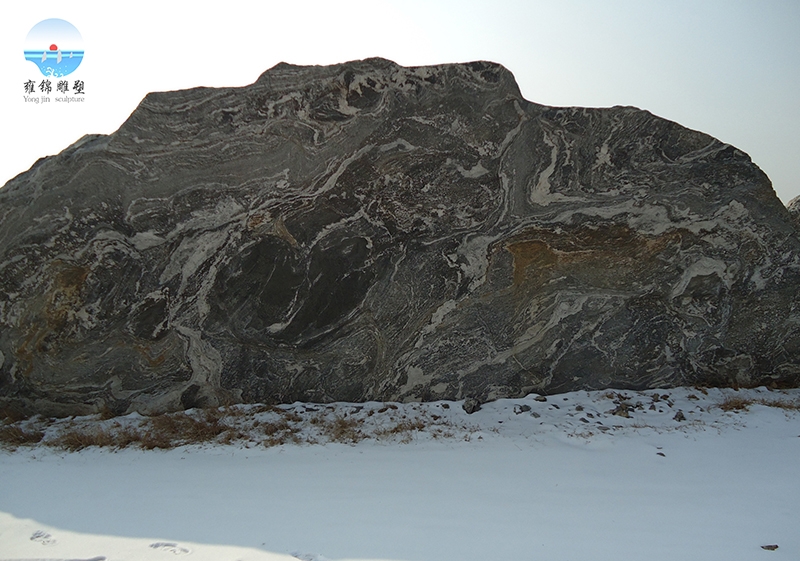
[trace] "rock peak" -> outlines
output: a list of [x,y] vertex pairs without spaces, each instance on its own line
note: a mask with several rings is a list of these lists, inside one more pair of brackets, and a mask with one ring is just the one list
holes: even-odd
[[308,76],[304,79],[318,78],[318,79],[339,77],[343,82],[353,82],[358,74],[367,74],[372,80],[382,76],[386,83],[393,81],[398,84],[403,79],[414,79],[425,80],[429,84],[435,84],[435,80],[430,80],[431,76],[440,77],[455,76],[470,81],[513,84],[512,91],[519,95],[519,89],[512,73],[499,63],[487,61],[476,61],[465,63],[452,63],[411,67],[404,67],[390,60],[378,57],[362,59],[329,66],[313,65],[296,65],[282,62],[262,73],[256,83],[285,78],[296,79],[297,76]]

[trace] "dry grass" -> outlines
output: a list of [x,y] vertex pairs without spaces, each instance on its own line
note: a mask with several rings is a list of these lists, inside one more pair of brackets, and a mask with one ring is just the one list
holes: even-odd
[[718,407],[724,411],[729,412],[733,411],[737,412],[742,411],[747,411],[754,402],[754,400],[735,395],[727,395],[722,402],[718,404]]
[[264,422],[257,425],[259,429],[263,433],[265,437],[261,442],[262,446],[269,447],[292,443],[298,443],[300,440],[298,436],[298,428],[294,425],[290,424],[287,418],[282,417],[275,421]]
[[402,411],[397,404],[385,403],[378,406],[361,406],[346,408],[316,405],[303,407],[257,406],[236,406],[156,415],[149,417],[109,419],[108,411],[89,417],[57,420],[38,418],[16,421],[8,419],[0,425],[0,445],[11,449],[40,443],[50,447],[67,451],[77,451],[92,447],[115,449],[136,447],[147,450],[172,449],[177,447],[240,442],[270,447],[288,444],[314,444],[330,442],[352,445],[367,439],[408,443],[424,433],[431,438],[460,438],[465,432],[475,432],[466,426],[456,425],[440,415],[429,413],[415,407]]
[[149,425],[142,442],[142,446],[147,449],[160,448],[172,448],[178,446],[192,444],[201,444],[213,441],[219,436],[232,429],[221,423],[220,411],[216,409],[209,409],[203,411],[198,418],[185,413],[159,415],[150,419]]
[[386,430],[386,434],[398,434],[416,431],[423,431],[428,425],[420,419],[409,420],[411,419],[406,419],[399,422],[393,427],[390,429]]
[[749,410],[750,406],[757,405],[781,409],[788,412],[800,410],[800,400],[794,400],[757,398],[748,398],[736,395],[727,395],[722,402],[718,404],[719,408],[727,412],[740,412]]
[[239,409],[224,408],[226,409],[206,409],[194,414],[185,413],[164,414],[150,418],[143,433],[140,444],[144,449],[168,449],[188,445],[199,445],[213,442],[225,444],[247,437],[237,426],[237,419],[243,418],[245,414]]
[[[376,436],[381,439],[392,438],[399,438],[400,442],[405,443],[411,442],[414,438],[415,434],[428,428],[434,429],[438,429],[422,419],[402,419],[389,428],[384,428],[376,430]],[[435,438],[443,437],[445,431],[439,430],[431,430],[431,435]]]
[[416,431],[421,431],[430,426],[421,419],[401,419],[400,421],[396,421],[394,425],[388,428],[382,428],[377,430],[376,432],[378,436],[390,436],[403,435],[408,433],[412,433]]
[[322,432],[332,442],[352,444],[356,443],[366,438],[360,427],[363,423],[363,420],[336,415],[332,421],[324,423]]
[[[118,449],[136,446],[149,450],[156,449],[169,449],[184,445],[202,444],[214,441],[229,443],[235,439],[245,435],[221,421],[228,413],[217,409],[208,409],[196,414],[183,413],[165,414],[146,418],[137,425],[124,426],[118,422],[111,425],[99,426],[85,422],[73,421],[59,425],[47,439],[42,431],[27,433],[15,426],[4,427],[9,441],[14,440],[19,444],[25,444],[43,441],[47,446],[68,451],[76,451],[91,447],[100,447]],[[105,415],[100,414],[97,421],[105,420]],[[21,442],[24,437],[27,441]]]
[[29,445],[38,443],[44,438],[44,432],[37,430],[26,430],[16,425],[11,424],[0,427],[0,444],[12,448],[24,445]]
[[141,433],[136,430],[129,427],[118,427],[113,431],[114,439],[114,447],[118,449],[126,448],[130,446],[137,445],[141,442],[142,437]]
[[97,427],[89,427],[72,424],[63,429],[55,436],[43,441],[47,446],[68,451],[76,451],[95,446],[107,448],[121,449],[142,442],[142,434],[131,428],[118,425],[109,428]]
[[104,447],[110,447],[114,446],[114,437],[109,431],[99,428],[86,430],[78,428],[71,428],[61,434],[56,440],[48,441],[47,444],[54,447],[69,451],[76,451],[93,446]]
[[759,404],[771,407],[782,409],[785,411],[800,411],[800,400],[788,401],[790,400],[772,399],[762,399],[757,401]]

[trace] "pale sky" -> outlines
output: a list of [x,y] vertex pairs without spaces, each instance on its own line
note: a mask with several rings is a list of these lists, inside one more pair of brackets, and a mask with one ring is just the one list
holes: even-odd
[[[330,64],[380,55],[405,66],[486,60],[501,63],[514,73],[525,99],[546,105],[601,107],[632,105],[716,137],[747,152],[770,177],[777,194],[785,203],[800,194],[800,1],[796,0],[595,0],[485,0],[253,1],[227,0],[210,4],[168,0],[116,3],[70,0],[40,0],[7,5],[0,20],[0,112],[3,133],[0,184],[29,168],[39,157],[58,153],[86,133],[112,133],[123,123],[146,93],[200,86],[242,86],[253,82],[264,71],[282,61],[297,64]],[[77,105],[25,103],[23,82],[43,79],[37,68],[23,56],[26,35],[35,24],[51,17],[72,22],[82,37],[86,58],[70,78],[85,81],[85,102]]]

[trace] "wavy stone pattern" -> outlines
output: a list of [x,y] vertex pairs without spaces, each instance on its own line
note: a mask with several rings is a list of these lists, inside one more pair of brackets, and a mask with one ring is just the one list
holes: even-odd
[[800,377],[800,237],[795,219],[777,199],[766,176],[737,148],[632,107],[597,109],[544,107],[524,100],[510,72],[489,62],[404,69],[388,60],[372,59],[327,67],[275,66],[248,87],[151,93],[114,135],[85,137],[59,155],[41,160],[0,191],[0,404],[59,416],[100,410],[152,412],[232,402],[479,399],[608,387],[643,388],[687,384],[798,384]]

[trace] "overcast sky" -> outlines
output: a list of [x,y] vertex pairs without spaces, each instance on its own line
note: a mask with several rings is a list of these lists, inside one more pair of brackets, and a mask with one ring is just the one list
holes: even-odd
[[[769,176],[779,197],[786,202],[800,194],[800,1],[796,0],[611,0],[341,1],[263,0],[256,2],[229,0],[207,4],[166,0],[119,3],[38,0],[8,5],[0,19],[0,115],[4,136],[0,172],[0,184],[29,168],[39,157],[57,153],[86,133],[112,133],[127,118],[147,92],[202,86],[239,86],[251,83],[265,70],[282,61],[298,64],[330,64],[380,55],[406,66],[482,60],[498,61],[513,72],[526,99],[547,105],[603,107],[629,104],[712,135],[747,152]],[[86,55],[79,69],[67,78],[79,78],[85,82],[85,102],[66,105],[25,103],[23,83],[43,79],[37,68],[22,55],[26,36],[35,24],[50,17],[68,20],[81,32]]]

